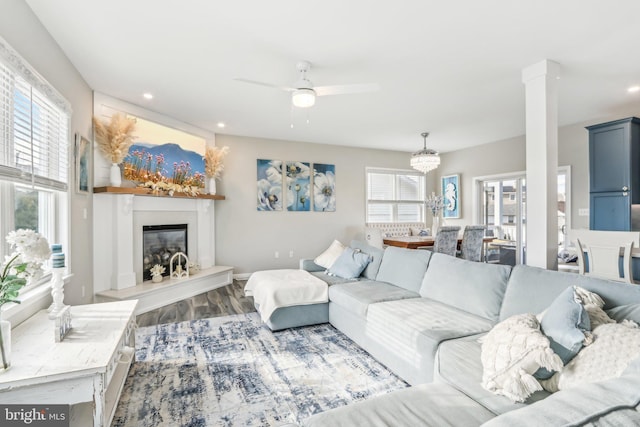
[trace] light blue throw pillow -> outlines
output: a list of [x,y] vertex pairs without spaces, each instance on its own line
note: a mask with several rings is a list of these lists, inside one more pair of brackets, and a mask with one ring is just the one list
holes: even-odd
[[[541,328],[543,333],[549,338],[551,348],[562,360],[565,365],[582,349],[585,338],[585,332],[590,331],[591,327],[589,317],[580,299],[576,294],[575,286],[568,288],[558,296],[544,313],[541,322]],[[544,379],[549,378],[554,373],[541,369],[534,374],[535,378]]]
[[359,250],[364,253],[370,255],[372,258],[371,262],[370,262],[362,273],[363,277],[371,280],[375,280],[378,273],[384,252],[381,248],[374,247],[362,241],[356,240],[351,240],[350,247],[357,251]]
[[343,252],[336,260],[331,267],[327,270],[327,274],[347,279],[354,279],[359,277],[362,272],[372,260],[371,256],[360,251],[347,247]]

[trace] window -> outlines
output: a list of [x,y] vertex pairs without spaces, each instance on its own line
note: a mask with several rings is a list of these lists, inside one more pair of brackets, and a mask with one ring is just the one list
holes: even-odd
[[0,260],[11,250],[3,237],[10,231],[22,228],[33,229],[47,238],[50,243],[68,243],[62,230],[66,230],[67,208],[67,184],[70,108],[68,102],[0,38],[0,254]]
[[418,172],[407,170],[392,170],[367,168],[367,197],[366,222],[424,222],[425,176]]

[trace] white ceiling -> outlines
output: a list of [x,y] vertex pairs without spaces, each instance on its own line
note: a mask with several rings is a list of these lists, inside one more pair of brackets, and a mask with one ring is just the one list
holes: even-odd
[[[25,0],[93,89],[217,133],[409,151],[422,148],[421,131],[431,132],[427,145],[443,152],[524,134],[524,89],[521,79],[521,69],[547,58],[560,63],[563,69],[559,92],[559,122],[563,125],[611,116],[639,105],[640,93],[628,94],[627,87],[640,83],[640,23],[640,0],[561,0],[398,0],[392,1],[351,0],[107,0]],[[314,65],[308,77],[316,85],[379,83],[380,92],[323,97],[309,110],[292,110],[288,93],[233,80],[243,78],[289,86],[297,79],[296,62],[304,58]],[[141,97],[145,91],[155,94],[150,102]],[[228,125],[222,130],[215,126],[220,120]]]

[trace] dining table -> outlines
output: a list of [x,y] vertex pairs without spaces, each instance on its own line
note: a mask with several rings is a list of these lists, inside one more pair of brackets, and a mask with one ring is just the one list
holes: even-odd
[[[416,249],[420,247],[432,247],[434,244],[434,236],[398,236],[396,237],[388,237],[383,239],[383,243],[389,246],[401,247],[411,249]],[[486,244],[492,242],[496,237],[485,236],[483,239],[483,243]],[[462,237],[458,237],[458,245],[460,245],[462,241]]]

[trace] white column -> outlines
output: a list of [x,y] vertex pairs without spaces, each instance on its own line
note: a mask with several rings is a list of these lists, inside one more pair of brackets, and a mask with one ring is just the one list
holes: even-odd
[[557,267],[558,242],[557,237],[557,187],[558,149],[557,90],[560,67],[558,63],[548,60],[544,60],[523,69],[522,80],[525,85],[526,103],[526,257],[526,265],[552,269]]

